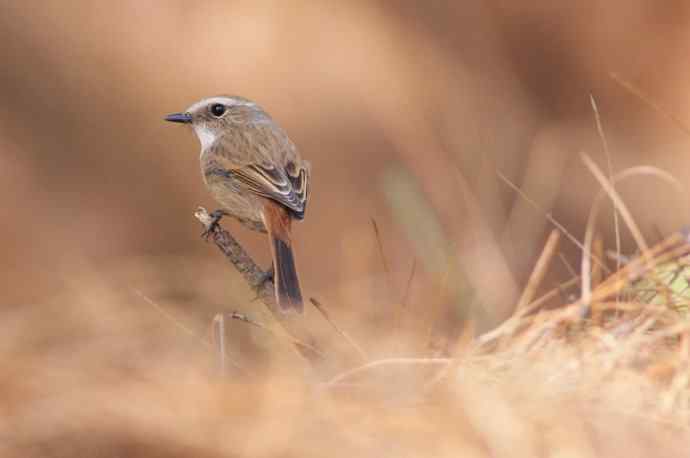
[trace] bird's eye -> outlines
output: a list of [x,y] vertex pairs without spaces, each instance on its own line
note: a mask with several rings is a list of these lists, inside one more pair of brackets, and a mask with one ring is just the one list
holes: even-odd
[[226,106],[222,104],[217,103],[210,106],[210,111],[213,116],[220,118],[226,111]]

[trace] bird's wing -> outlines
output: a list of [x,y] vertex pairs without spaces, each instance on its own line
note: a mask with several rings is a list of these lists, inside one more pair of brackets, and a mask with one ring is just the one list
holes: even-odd
[[288,162],[286,167],[278,167],[270,163],[250,164],[235,168],[215,167],[205,173],[219,175],[232,179],[239,185],[256,194],[273,200],[287,207],[297,219],[303,219],[309,194],[309,164],[297,165],[293,162]]
[[297,218],[303,219],[308,195],[308,170],[304,167],[297,167],[293,162],[289,162],[285,168],[277,167],[272,164],[252,164],[230,171],[238,181],[257,194],[274,200],[292,210]]

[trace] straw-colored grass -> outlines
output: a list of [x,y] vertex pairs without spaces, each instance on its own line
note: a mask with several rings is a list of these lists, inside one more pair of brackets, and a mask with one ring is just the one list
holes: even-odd
[[[329,336],[327,349],[339,348],[352,357],[339,361],[338,353],[313,349],[327,364],[311,365],[294,348],[308,345],[263,321],[271,315],[255,318],[253,311],[224,312],[193,321],[190,309],[170,307],[138,289],[122,288],[121,271],[99,276],[87,267],[72,274],[70,287],[47,303],[8,308],[1,315],[6,333],[0,339],[0,457],[138,457],[310,456],[319,457],[446,457],[581,457],[682,456],[690,440],[690,323],[687,319],[690,247],[686,232],[675,233],[649,247],[610,182],[632,175],[632,171],[606,178],[589,159],[584,159],[618,209],[622,219],[640,242],[641,253],[623,262],[616,248],[617,270],[605,266],[603,240],[594,243],[594,217],[590,221],[582,255],[598,257],[595,262],[582,263],[586,270],[551,290],[544,283],[561,240],[560,224],[549,236],[511,316],[494,330],[475,336],[470,322],[441,357],[429,347],[428,332],[413,332],[400,325],[399,315],[366,332],[352,325],[367,321],[367,310],[357,310],[346,324],[338,320],[342,310],[329,309],[313,298],[308,318],[321,321]],[[186,260],[191,291],[212,270],[197,260]],[[419,306],[408,299],[412,272],[398,304],[407,316]],[[127,278],[141,278],[147,259],[122,268]],[[390,271],[377,228],[378,243],[390,288]],[[414,348],[407,354],[385,355],[385,348]],[[581,291],[573,303],[562,302],[577,286]],[[657,177],[663,173],[645,169]]]
[[[324,380],[295,362],[294,354],[271,355],[267,367],[228,371],[226,378],[218,374],[218,356],[201,328],[174,325],[180,314],[161,315],[150,298],[122,292],[107,282],[85,275],[79,292],[55,298],[54,302],[26,308],[2,315],[14,334],[3,336],[0,347],[3,362],[0,378],[2,389],[1,455],[9,457],[52,456],[335,456],[532,456],[678,456],[685,452],[690,435],[690,338],[690,324],[681,312],[665,303],[666,295],[649,295],[655,284],[644,275],[649,264],[684,263],[676,254],[689,251],[684,236],[675,234],[650,249],[645,262],[633,260],[592,290],[593,320],[581,319],[579,303],[543,309],[539,294],[529,293],[530,301],[499,328],[477,339],[462,338],[449,358],[431,358],[423,354],[371,359]],[[388,337],[382,328],[377,336],[358,336],[361,357],[376,353],[377,342]],[[228,358],[238,355],[236,335],[227,334]],[[257,327],[256,332],[289,348],[288,342]],[[397,329],[392,338],[416,340],[418,336],[401,334]],[[620,293],[621,301],[606,301],[614,289]],[[554,248],[553,236],[546,245],[546,257]],[[536,278],[547,263],[543,258],[538,264]],[[671,286],[678,279],[660,275]],[[529,288],[543,290],[543,285],[532,284]],[[333,336],[342,339],[342,329]],[[672,288],[680,296],[686,292]]]

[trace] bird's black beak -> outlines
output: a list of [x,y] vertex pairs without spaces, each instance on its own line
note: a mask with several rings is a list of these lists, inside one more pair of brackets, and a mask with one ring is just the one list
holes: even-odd
[[183,123],[190,123],[192,122],[192,118],[191,114],[187,113],[176,113],[168,115],[163,119],[170,122]]

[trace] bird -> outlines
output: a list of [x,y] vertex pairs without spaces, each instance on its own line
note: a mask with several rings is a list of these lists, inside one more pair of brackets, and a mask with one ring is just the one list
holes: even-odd
[[304,307],[292,244],[292,223],[296,220],[303,220],[310,194],[311,164],[301,157],[297,149],[286,133],[266,111],[256,103],[244,97],[223,95],[201,99],[182,112],[165,115],[165,121],[190,125],[201,144],[200,163],[203,180],[211,195],[223,207],[212,213],[214,225],[224,216],[231,216],[248,228],[268,235],[272,261],[267,277],[273,280],[277,305],[282,312],[302,314]]

